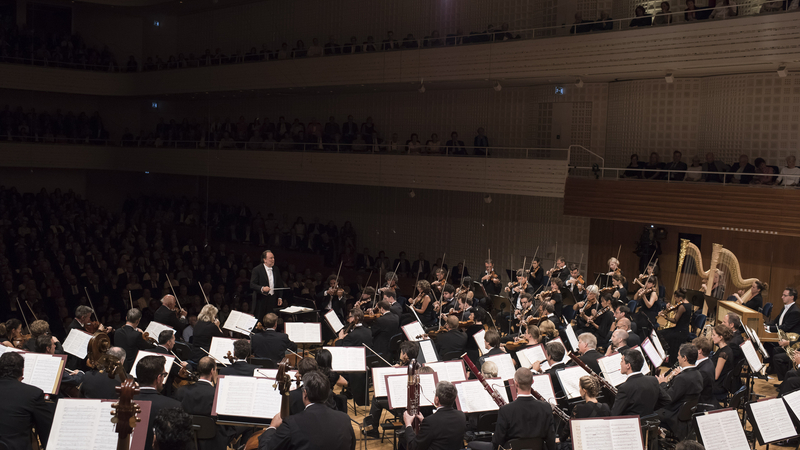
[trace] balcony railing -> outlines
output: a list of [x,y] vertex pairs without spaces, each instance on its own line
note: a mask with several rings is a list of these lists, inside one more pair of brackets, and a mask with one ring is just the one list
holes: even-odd
[[[611,168],[595,165],[591,166],[570,166],[569,176],[610,180],[627,180],[657,183],[657,182],[676,183],[708,182],[726,186],[767,186],[785,188],[798,188],[797,180],[792,184],[783,183],[777,184],[779,178],[800,179],[800,175],[774,173],[770,174],[758,173],[704,171],[700,167],[693,170],[654,169],[625,167],[621,168]],[[747,183],[742,183],[735,178],[744,176],[754,181]],[[649,178],[646,174],[652,174]]]

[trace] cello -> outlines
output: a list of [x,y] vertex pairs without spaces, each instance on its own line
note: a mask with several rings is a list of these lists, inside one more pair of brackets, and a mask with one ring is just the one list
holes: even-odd
[[[288,373],[288,359],[284,358],[278,365],[278,371],[273,388],[278,389],[281,395],[280,418],[284,419],[290,415],[289,393],[291,386],[291,378]],[[253,436],[246,443],[244,450],[257,450],[259,446],[259,437],[265,432],[262,430],[253,434]]]

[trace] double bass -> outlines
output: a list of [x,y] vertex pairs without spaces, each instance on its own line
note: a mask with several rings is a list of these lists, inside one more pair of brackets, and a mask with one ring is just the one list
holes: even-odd
[[[290,391],[292,381],[288,373],[288,359],[284,358],[278,365],[278,371],[273,388],[279,390],[281,397],[280,418],[284,419],[290,415],[289,391]],[[259,437],[265,432],[262,430],[253,434],[253,435],[247,442],[243,450],[257,450],[259,446]]]

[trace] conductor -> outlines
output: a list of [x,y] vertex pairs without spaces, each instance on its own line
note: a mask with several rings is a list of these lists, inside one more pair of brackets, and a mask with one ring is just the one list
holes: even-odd
[[253,304],[253,315],[256,317],[264,317],[265,314],[273,312],[276,308],[283,305],[283,300],[280,296],[280,292],[274,289],[286,287],[277,267],[274,267],[275,261],[274,254],[269,250],[265,250],[261,256],[262,264],[253,268],[251,278],[250,287],[254,292],[255,296]]

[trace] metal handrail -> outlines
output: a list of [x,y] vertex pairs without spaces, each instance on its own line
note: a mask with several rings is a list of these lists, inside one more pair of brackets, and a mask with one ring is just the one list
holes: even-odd
[[[741,183],[728,182],[726,177],[737,175],[743,176],[776,178],[785,176],[779,173],[775,174],[746,173],[711,171],[692,171],[688,170],[662,169],[633,168],[629,167],[619,168],[605,168],[600,168],[600,178],[605,178],[605,171],[614,172],[615,176],[613,178],[617,180],[624,179],[631,179],[649,181],[665,181],[668,183],[691,182],[701,182],[704,180],[686,180],[686,176],[681,180],[671,179],[671,174],[676,173],[705,175],[720,175],[722,180],[720,184],[727,185],[741,185]],[[620,173],[625,171],[640,172],[647,172],[664,173],[668,175],[664,178],[620,177]],[[574,170],[587,170],[591,171],[596,168],[584,166],[571,166],[570,168]],[[785,175],[789,177],[800,177],[800,175]],[[790,185],[780,185],[784,187],[790,187]]]

